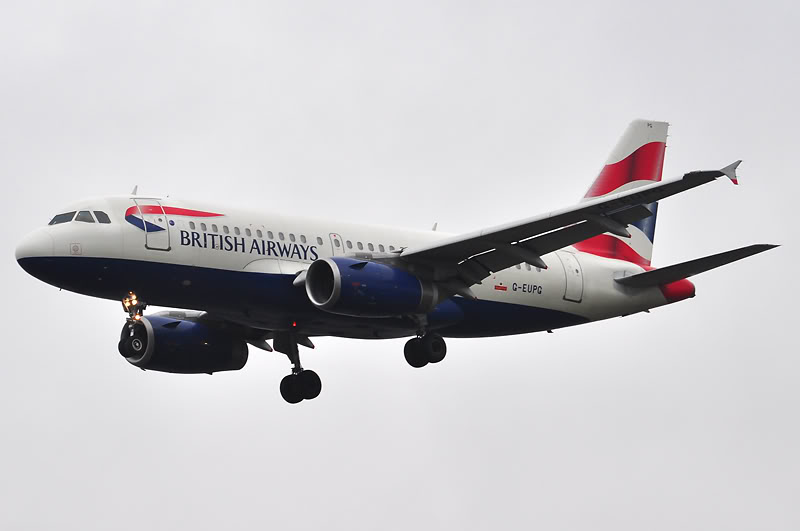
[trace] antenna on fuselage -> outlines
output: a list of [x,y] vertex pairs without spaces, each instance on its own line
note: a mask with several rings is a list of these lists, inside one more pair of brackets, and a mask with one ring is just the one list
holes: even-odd
[[135,185],[131,193],[131,195],[137,195],[138,189],[138,185]]
[[438,222],[435,222],[433,225],[432,229],[431,230],[435,232],[436,231],[438,226]]

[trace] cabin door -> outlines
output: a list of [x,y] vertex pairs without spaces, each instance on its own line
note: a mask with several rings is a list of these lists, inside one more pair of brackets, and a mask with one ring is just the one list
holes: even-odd
[[153,250],[160,250],[169,251],[170,247],[169,220],[165,213],[163,208],[159,201],[152,199],[133,199],[139,211],[139,216],[142,221],[141,227],[145,233],[145,248]]
[[583,282],[582,269],[578,260],[575,254],[568,252],[562,251],[557,253],[562,263],[565,272],[566,280],[564,299],[573,302],[581,302],[583,291]]

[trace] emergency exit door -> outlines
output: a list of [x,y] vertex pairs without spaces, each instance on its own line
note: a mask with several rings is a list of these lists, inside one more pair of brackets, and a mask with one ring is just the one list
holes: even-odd
[[344,243],[340,235],[335,233],[330,233],[330,237],[332,248],[332,256],[340,256],[345,254]]

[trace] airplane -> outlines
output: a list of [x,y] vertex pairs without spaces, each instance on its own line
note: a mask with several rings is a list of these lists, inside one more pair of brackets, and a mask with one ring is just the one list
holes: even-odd
[[[737,185],[739,160],[719,170],[691,171],[677,178],[661,181],[668,127],[667,122],[636,120],[629,125],[579,204],[530,218],[460,234],[405,229],[313,219],[162,197],[133,194],[81,200],[61,209],[48,224],[33,231],[16,248],[16,260],[27,273],[56,287],[93,297],[119,301],[127,315],[117,348],[128,363],[143,370],[196,374],[243,369],[248,359],[248,346],[287,355],[293,370],[279,383],[282,398],[292,404],[318,397],[323,386],[318,374],[301,366],[299,347],[315,348],[311,338],[323,336],[363,339],[410,338],[404,346],[404,358],[414,369],[441,362],[447,353],[445,338],[489,337],[547,331],[642,312],[696,296],[689,277],[776,247],[768,244],[757,244],[661,268],[650,266],[659,200],[726,177]],[[145,316],[147,305],[181,308]]]

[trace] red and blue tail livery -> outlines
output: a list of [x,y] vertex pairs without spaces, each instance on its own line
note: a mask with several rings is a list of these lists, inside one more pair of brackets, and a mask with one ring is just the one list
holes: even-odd
[[[195,375],[243,369],[251,348],[285,354],[293,369],[280,382],[280,394],[289,404],[317,398],[323,387],[318,374],[301,366],[301,348],[314,348],[313,338],[327,336],[373,340],[407,337],[403,355],[411,368],[441,363],[447,354],[446,338],[470,338],[541,332],[642,312],[695,297],[695,287],[689,277],[771,249],[774,245],[756,244],[660,268],[651,265],[659,202],[725,176],[736,184],[740,160],[719,169],[686,172],[676,178],[662,179],[668,123],[640,119],[630,123],[582,201],[551,212],[458,234],[415,230],[226,207],[198,202],[128,195],[86,199],[64,207],[47,225],[34,230],[16,249],[17,262],[29,274],[54,286],[93,297],[120,301],[126,314],[117,348],[126,362],[140,369]],[[177,310],[145,314],[148,305],[171,307]]]
[[[665,154],[668,123],[643,120],[635,120],[630,124],[610,155],[606,163],[584,197],[584,201],[612,195],[661,181]],[[658,203],[654,202],[645,206],[652,212],[650,216],[631,224],[628,230],[631,236],[622,236],[611,234],[602,234],[575,244],[578,250],[600,256],[628,261],[643,266],[649,266],[652,258]]]

